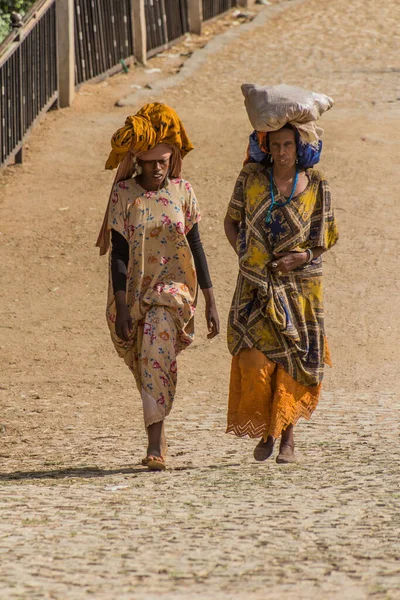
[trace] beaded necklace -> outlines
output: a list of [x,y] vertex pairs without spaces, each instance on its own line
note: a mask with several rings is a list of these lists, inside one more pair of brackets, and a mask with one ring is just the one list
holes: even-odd
[[266,216],[265,221],[268,225],[271,221],[272,217],[272,212],[275,207],[282,207],[288,204],[292,200],[298,181],[298,171],[296,168],[296,173],[295,175],[293,187],[289,198],[282,203],[280,203],[275,200],[275,196],[273,188],[273,169],[271,169],[270,188],[270,193],[272,202],[269,208]]

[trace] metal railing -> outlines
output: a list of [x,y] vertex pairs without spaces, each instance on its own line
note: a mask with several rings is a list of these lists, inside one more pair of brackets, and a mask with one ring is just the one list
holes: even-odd
[[187,0],[145,0],[146,37],[147,39],[147,54],[149,57],[168,47],[183,35],[189,31],[188,14]]
[[167,30],[165,4],[165,0],[145,0],[145,9],[146,31],[148,56],[157,52],[157,51],[167,47]]
[[166,0],[165,5],[166,12],[167,30],[168,39],[169,43],[181,37],[186,33],[189,32],[188,9],[187,4],[187,0]]
[[[15,28],[0,45],[0,168],[9,163],[14,157],[16,162],[22,162],[22,150],[24,138],[37,119],[54,105],[69,106],[72,100],[75,86],[103,75],[108,75],[126,66],[124,61],[130,61],[134,53],[134,32],[142,60],[149,56],[169,46],[190,30],[188,15],[188,0],[83,0],[38,0],[20,23],[14,23]],[[203,20],[213,18],[235,6],[236,0],[198,0],[195,14],[191,3],[192,32],[201,20],[201,8],[203,8]],[[140,14],[133,14],[133,6],[140,8]]]
[[75,44],[75,80],[77,85],[102,75],[108,75],[123,68],[123,63],[133,57],[133,40],[131,6],[130,0],[75,0],[74,4],[75,12],[75,26],[74,30]]
[[203,20],[205,21],[215,17],[222,13],[227,11],[237,5],[237,0],[202,0],[203,12]]
[[17,162],[22,162],[22,149],[23,139],[38,117],[52,106],[58,98],[57,64],[56,13],[55,0],[45,0],[35,5],[35,10],[28,13],[21,24],[21,28],[13,31],[0,46],[0,168],[15,158]]

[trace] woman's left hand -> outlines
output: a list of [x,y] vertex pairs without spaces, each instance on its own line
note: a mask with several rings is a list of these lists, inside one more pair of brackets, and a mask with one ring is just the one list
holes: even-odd
[[273,272],[285,274],[289,273],[293,270],[303,265],[307,262],[308,258],[308,252],[288,252],[284,253],[276,253],[274,260],[267,264]]
[[220,327],[219,318],[215,302],[210,304],[206,303],[205,315],[206,317],[207,325],[209,333],[206,338],[211,339],[218,335],[220,331]]

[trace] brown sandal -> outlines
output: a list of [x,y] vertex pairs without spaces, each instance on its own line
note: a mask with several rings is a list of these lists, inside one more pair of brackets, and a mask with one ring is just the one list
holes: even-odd
[[[148,455],[146,458],[142,460],[142,464],[147,467],[150,471],[162,471],[166,469],[166,466],[165,461],[163,456]],[[144,465],[144,461],[146,461],[145,463]]]
[[268,436],[266,443],[262,438],[255,448],[253,454],[255,460],[260,462],[268,459],[272,455],[274,447],[275,440],[272,436]]
[[[297,459],[294,453],[294,447],[290,444],[286,443],[282,445],[281,444],[279,451],[279,453],[275,461],[279,464],[289,464],[296,463]],[[289,455],[282,451],[285,447],[289,447],[292,451]]]

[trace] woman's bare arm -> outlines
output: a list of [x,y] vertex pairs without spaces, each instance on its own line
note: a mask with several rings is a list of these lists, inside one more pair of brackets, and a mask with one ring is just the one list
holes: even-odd
[[227,213],[224,220],[224,228],[226,236],[230,244],[236,253],[237,238],[239,233],[239,222],[232,219]]

